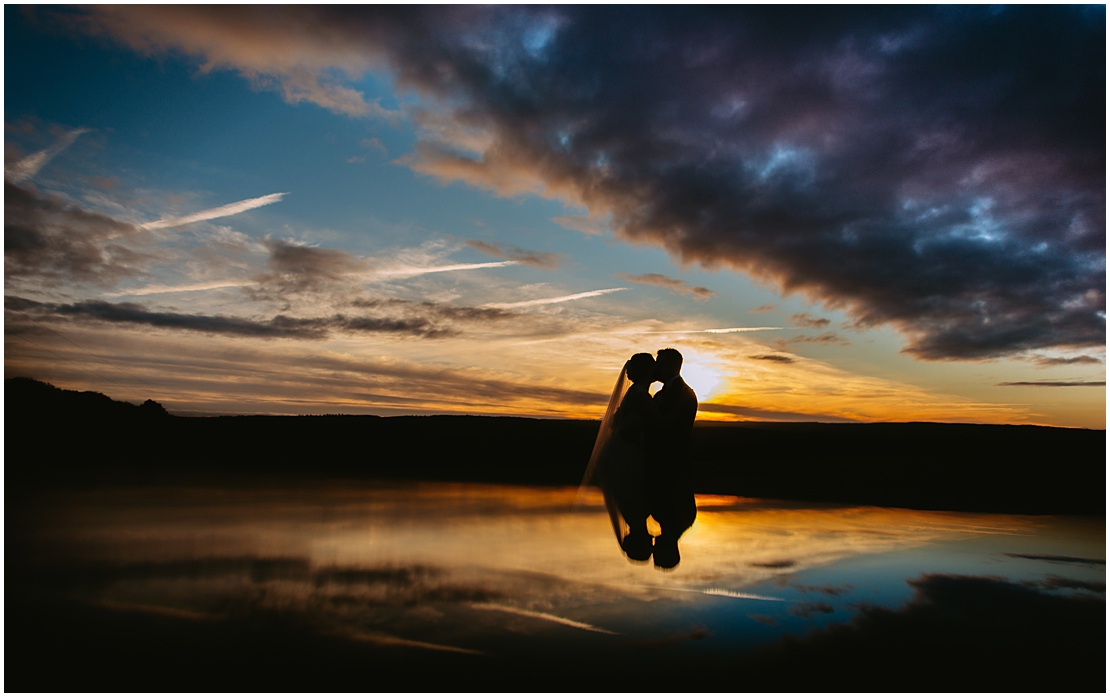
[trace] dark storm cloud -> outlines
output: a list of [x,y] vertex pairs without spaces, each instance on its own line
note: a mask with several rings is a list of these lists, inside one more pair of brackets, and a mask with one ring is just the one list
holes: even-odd
[[[1091,346],[1104,344],[1104,17],[1100,8],[959,8],[817,9],[761,8],[721,11],[593,8],[558,12],[462,14],[434,23],[414,14],[412,25],[454,31],[407,34],[390,47],[403,82],[468,102],[455,116],[490,132],[495,141],[475,160],[429,143],[410,161],[419,170],[513,194],[529,176],[540,189],[613,213],[613,227],[627,239],[661,245],[685,262],[732,266],[852,313],[861,325],[892,323],[907,335],[909,352],[927,359],[994,357],[1045,346]],[[528,32],[550,25],[547,39],[529,47]]]
[[698,299],[704,300],[716,295],[715,291],[702,286],[697,286],[681,280],[672,278],[656,273],[651,273],[639,275],[633,275],[619,272],[618,277],[630,282],[666,288],[671,292],[689,295]]
[[4,252],[6,278],[36,277],[49,284],[71,282],[108,286],[123,278],[139,275],[152,258],[128,248],[122,242],[148,237],[147,233],[131,225],[52,197],[42,195],[30,187],[21,187],[5,180]]
[[291,102],[306,98],[343,114],[367,111],[360,94],[323,81],[335,67],[354,75],[376,66],[388,69],[401,89],[416,89],[437,109],[416,114],[426,133],[407,164],[445,181],[460,180],[506,195],[537,193],[586,207],[625,240],[662,246],[680,262],[730,267],[850,314],[860,326],[891,324],[906,336],[906,352],[928,360],[985,359],[1043,348],[1105,345],[1105,10],[1101,7],[572,7],[328,8],[194,7],[119,7],[88,10],[80,20],[89,31],[105,33],[144,53],[180,51],[212,67],[231,67],[255,81],[277,80]]
[[565,257],[557,253],[532,251],[508,245],[499,245],[472,239],[466,239],[465,244],[489,256],[515,261],[522,264],[545,269],[555,269],[565,261]]
[[320,340],[325,339],[333,332],[397,334],[427,338],[439,338],[456,335],[458,331],[450,327],[437,326],[428,318],[350,317],[338,313],[329,317],[299,318],[281,315],[265,320],[219,315],[203,315],[151,310],[138,303],[111,303],[99,300],[83,301],[69,304],[41,303],[13,296],[5,296],[5,307],[20,311],[31,311],[46,318],[67,318],[72,320],[137,325],[231,336]]

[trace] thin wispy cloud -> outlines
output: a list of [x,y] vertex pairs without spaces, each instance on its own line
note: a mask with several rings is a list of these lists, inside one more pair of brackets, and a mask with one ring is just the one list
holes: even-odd
[[598,633],[613,635],[618,633],[564,617],[542,612],[531,611],[503,605],[488,603],[472,603],[471,608],[482,610],[498,611],[530,618],[543,620],[575,628]]
[[533,251],[512,246],[488,243],[480,240],[468,239],[463,242],[468,246],[490,256],[501,257],[507,257],[512,260],[527,265],[547,269],[556,269],[566,258],[562,255],[557,253]]
[[1018,387],[1105,387],[1105,381],[1090,381],[1077,380],[1073,381],[1024,381],[1000,382],[995,386]]
[[1061,357],[1039,356],[1034,358],[1033,362],[1039,366],[1055,366],[1085,364],[1102,364],[1103,361],[1095,357],[1087,355],[1082,355],[1071,357]]
[[765,327],[740,327],[682,330],[684,329],[641,331],[635,330],[621,333],[644,334],[696,334],[700,333],[713,334],[726,334],[776,330],[783,329],[783,327],[763,326]]
[[818,328],[826,327],[830,324],[830,320],[826,318],[817,317],[805,312],[790,315],[788,318],[795,326],[803,327]]
[[787,340],[782,340],[781,344],[785,346],[797,343],[814,343],[824,345],[848,346],[851,343],[839,337],[835,332],[830,331],[816,336],[811,336],[799,335]]
[[55,144],[45,149],[32,154],[5,168],[6,178],[13,183],[20,183],[36,175],[42,167],[73,143],[81,135],[91,130],[86,128],[78,128],[65,133]]
[[595,297],[618,291],[628,290],[627,288],[619,288],[603,289],[563,296],[510,303],[492,303],[484,305],[483,307],[505,309],[536,306],[554,304]]
[[392,646],[427,649],[427,650],[476,655],[483,655],[482,651],[441,644],[405,639],[381,632],[351,631],[344,635],[353,640],[383,646]]
[[709,334],[724,334],[779,330],[784,327],[764,326],[766,327],[736,327],[726,328],[692,329],[648,330],[635,329],[623,330],[611,332],[612,334],[623,335],[670,335]]
[[186,224],[230,216],[281,201],[288,192],[271,194],[241,201],[179,217],[165,218],[143,224],[139,227],[147,230],[177,227]]
[[704,300],[716,295],[716,292],[702,286],[693,285],[685,281],[668,277],[662,274],[654,273],[635,275],[624,273],[617,273],[618,277],[630,282],[666,288],[669,292],[689,295],[697,299]]
[[564,228],[581,232],[590,235],[603,235],[605,230],[602,225],[586,216],[560,216],[551,218],[552,221]]
[[757,355],[749,356],[750,359],[786,364],[790,364],[796,361],[794,357],[786,355],[776,354],[765,354],[761,355]]

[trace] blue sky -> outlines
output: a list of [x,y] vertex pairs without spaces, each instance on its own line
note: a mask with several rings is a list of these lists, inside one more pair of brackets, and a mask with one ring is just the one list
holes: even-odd
[[[701,418],[987,421],[1104,426],[1104,246],[1090,246],[1105,225],[1085,208],[1102,183],[1058,175],[1075,206],[1005,199],[1014,182],[987,179],[976,195],[935,184],[957,166],[974,173],[1034,155],[1001,150],[980,135],[972,160],[926,160],[937,172],[902,176],[903,210],[893,227],[870,229],[883,215],[869,174],[844,190],[846,150],[822,150],[811,131],[823,118],[849,134],[853,121],[837,111],[779,114],[804,125],[769,136],[704,124],[667,102],[670,73],[627,52],[623,75],[571,51],[624,21],[687,47],[700,30],[722,47],[691,77],[730,93],[745,86],[722,76],[747,65],[709,17],[686,16],[671,30],[664,11],[592,18],[573,10],[412,11],[344,17],[287,7],[285,21],[252,18],[250,9],[5,9],[6,371],[132,400],[152,397],[181,413],[515,413],[548,416],[595,416],[626,356],[673,344],[687,355],[687,374],[703,402]],[[893,14],[876,54],[836,53],[851,75],[868,75],[867,59],[894,71],[890,36],[937,19]],[[845,196],[858,198],[836,244],[823,227],[805,231],[788,216],[801,210],[809,226]],[[628,130],[590,132],[589,127],[630,106],[619,90],[643,83],[650,129],[635,108],[624,117]],[[577,107],[578,93],[543,71],[560,60],[563,74],[621,81]],[[1076,172],[1074,146],[1048,125],[1036,156]],[[142,226],[274,194],[270,204],[183,225]],[[891,243],[914,234],[918,252],[956,243],[965,250],[916,267]],[[1062,34],[1105,29],[1089,15],[1054,17]],[[441,85],[422,72],[437,49],[456,73]],[[494,87],[466,76],[475,60],[504,78]],[[603,143],[568,166],[550,164],[586,141]],[[827,30],[858,38],[866,23],[847,16]],[[811,48],[791,38],[773,60],[787,63]],[[729,16],[738,37],[748,25],[792,19]],[[981,272],[995,286],[965,289],[957,278]],[[65,141],[73,142],[36,169],[28,159]],[[965,18],[969,33],[993,31],[990,16]],[[759,98],[750,88],[725,111],[742,113]],[[925,122],[918,143],[953,138]],[[890,267],[855,239],[889,250]],[[1002,270],[1042,255],[1021,277]],[[340,33],[333,43],[316,42],[321,25]],[[1066,221],[1042,242],[1044,221]],[[936,109],[958,119],[960,108],[938,101]],[[1020,298],[1050,295],[1043,310]],[[721,334],[708,329],[777,327]],[[1061,273],[1077,278],[1064,290],[1056,280]],[[855,145],[860,162],[877,155]]]

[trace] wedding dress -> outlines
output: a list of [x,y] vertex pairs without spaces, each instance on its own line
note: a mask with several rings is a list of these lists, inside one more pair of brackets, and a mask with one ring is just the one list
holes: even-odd
[[639,519],[640,528],[648,515],[644,482],[644,454],[641,434],[645,426],[639,413],[646,399],[649,404],[651,398],[646,384],[634,384],[627,388],[627,362],[621,370],[613,390],[585,473],[579,491],[579,499],[588,485],[596,484],[601,488],[611,523],[618,542],[622,543],[631,530],[628,518]]

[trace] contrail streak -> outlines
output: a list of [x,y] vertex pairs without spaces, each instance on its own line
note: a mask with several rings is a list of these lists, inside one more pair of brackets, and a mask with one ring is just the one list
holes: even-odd
[[484,305],[481,307],[500,309],[516,308],[560,303],[603,295],[609,293],[626,290],[628,288],[618,288],[604,289],[557,297],[510,303],[493,303]]
[[508,606],[489,603],[474,603],[470,605],[474,609],[499,611],[531,618],[548,621],[583,630],[612,635],[617,635],[617,633],[597,627],[593,625],[546,613],[525,610]]
[[186,224],[234,215],[280,201],[288,192],[271,194],[256,198],[245,200],[206,210],[180,217],[168,218],[150,222],[140,225],[142,229],[157,229],[181,226]]
[[250,284],[245,281],[217,281],[213,282],[174,286],[156,285],[151,285],[126,291],[117,292],[105,294],[106,297],[141,296],[155,294],[159,294],[183,292],[192,292],[234,287],[242,287]]
[[6,168],[5,172],[7,179],[13,183],[19,183],[36,175],[41,168],[48,162],[69,146],[82,134],[91,130],[86,128],[78,128],[66,133],[53,145],[48,148],[30,155]]
[[372,275],[379,277],[408,277],[433,273],[501,267],[518,264],[518,261],[500,261],[492,262],[448,265],[436,267],[406,267],[380,271]]

